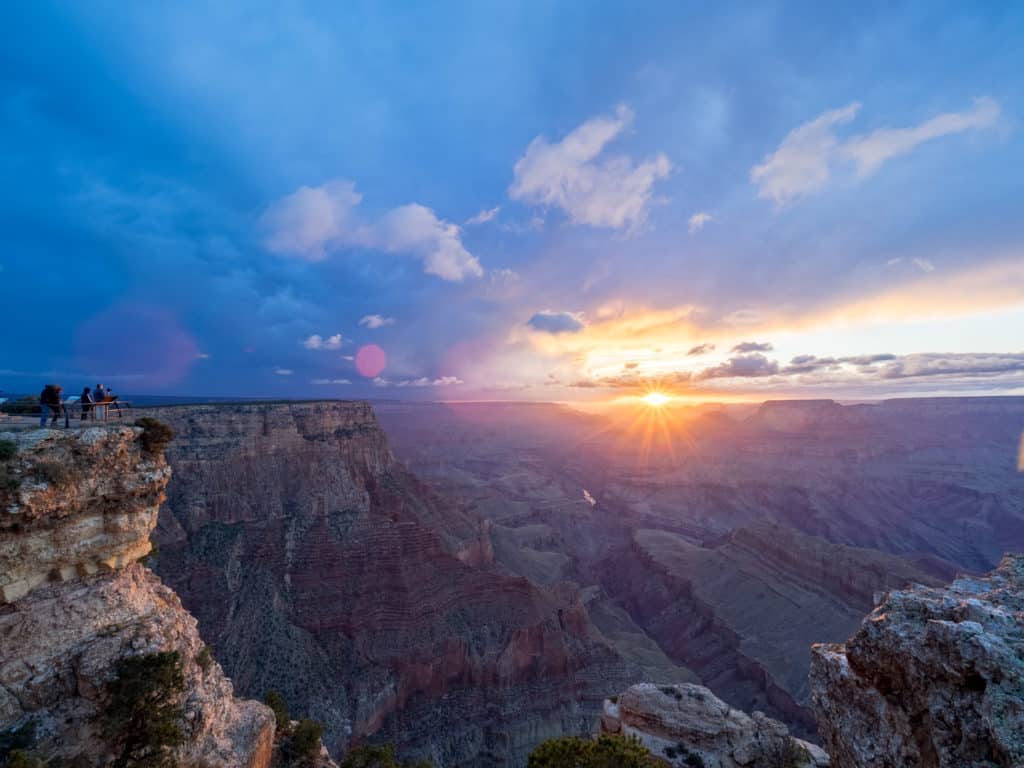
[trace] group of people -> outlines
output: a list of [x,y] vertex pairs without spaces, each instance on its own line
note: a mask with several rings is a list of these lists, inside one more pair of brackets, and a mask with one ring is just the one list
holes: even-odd
[[[110,404],[116,401],[116,396],[100,382],[94,389],[85,386],[78,400],[81,406],[81,420],[86,420],[94,411],[97,416],[105,415],[103,410]],[[63,387],[55,384],[46,384],[40,395],[41,412],[40,419],[40,426],[45,428],[48,417],[52,417],[50,422],[52,426],[56,425],[61,414],[66,414],[66,404],[63,398]]]

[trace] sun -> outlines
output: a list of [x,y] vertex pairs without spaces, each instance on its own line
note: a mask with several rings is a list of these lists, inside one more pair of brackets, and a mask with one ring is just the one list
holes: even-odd
[[669,402],[670,397],[660,392],[649,392],[641,398],[646,405],[657,408],[663,406]]

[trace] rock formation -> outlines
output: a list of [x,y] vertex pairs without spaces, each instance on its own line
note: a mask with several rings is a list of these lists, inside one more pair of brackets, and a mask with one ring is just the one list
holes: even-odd
[[652,753],[674,766],[701,765],[711,768],[809,768],[829,765],[828,756],[818,747],[791,737],[785,725],[756,711],[751,716],[730,707],[705,687],[689,684],[662,686],[646,683],[632,686],[616,699],[605,700],[600,729],[607,733],[621,733],[638,737]]
[[106,687],[124,657],[163,651],[177,651],[184,667],[184,742],[176,754],[179,764],[263,768],[270,764],[274,735],[273,714],[263,704],[234,698],[231,684],[215,661],[207,660],[194,618],[183,609],[178,597],[135,559],[151,551],[149,540],[170,472],[162,457],[142,452],[136,427],[89,428],[73,434],[46,430],[0,436],[16,443],[17,456],[3,464],[5,482],[0,496],[0,735],[34,722],[36,736],[32,751],[44,758],[73,764],[104,765],[114,757],[103,739],[97,717],[105,708]]
[[564,583],[538,587],[525,578],[503,575],[493,568],[488,525],[430,491],[391,456],[369,404],[353,402],[196,406],[153,409],[153,415],[171,424],[177,436],[166,453],[175,472],[157,532],[160,554],[156,568],[198,618],[201,631],[242,693],[262,697],[270,688],[283,694],[292,712],[323,721],[332,751],[366,739],[393,741],[403,757],[427,757],[437,765],[523,764],[529,751],[546,737],[590,732],[606,695],[626,684],[619,658],[594,628],[578,590]]
[[812,697],[823,742],[837,768],[884,768],[913,765],[922,768],[967,768],[1024,766],[1024,555],[1006,556],[998,568],[986,577],[961,577],[947,588],[914,587],[889,593],[847,644],[815,646],[811,669]]

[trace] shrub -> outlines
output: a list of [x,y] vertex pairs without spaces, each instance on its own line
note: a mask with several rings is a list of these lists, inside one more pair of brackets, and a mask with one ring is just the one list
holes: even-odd
[[144,417],[137,420],[134,425],[143,429],[140,438],[144,452],[155,454],[162,454],[167,445],[174,437],[173,431],[169,425],[157,419],[150,417]]
[[32,467],[32,473],[38,481],[43,482],[52,487],[60,487],[68,483],[72,477],[72,472],[66,465],[53,461],[38,461]]
[[431,768],[431,764],[425,760],[414,763],[401,762],[397,760],[393,745],[389,744],[382,745],[366,745],[358,747],[349,752],[339,768]]
[[20,486],[22,481],[20,477],[12,472],[6,465],[0,465],[0,493],[5,492],[14,493]]
[[685,761],[685,765],[689,766],[692,768],[705,768],[705,763],[702,757],[697,753],[691,752],[687,754]]
[[2,439],[4,440],[0,440],[0,461],[7,461],[13,458],[17,453],[17,448],[15,443],[10,440]]
[[204,672],[208,671],[213,661],[210,645],[204,645],[202,649],[197,653],[194,659],[196,663]]
[[37,721],[30,720],[17,727],[0,733],[0,765],[8,765],[15,754],[33,746],[36,739]]
[[294,759],[300,762],[305,762],[317,755],[320,748],[323,728],[321,724],[308,718],[302,718],[295,727],[290,742],[290,751]]
[[5,768],[45,768],[45,763],[38,758],[34,757],[22,750],[18,749],[11,752],[3,764]]
[[116,664],[116,677],[107,686],[108,704],[101,716],[102,732],[110,744],[120,752],[113,767],[144,766],[151,768],[169,768],[175,764],[170,750],[182,742],[184,737],[180,724],[183,717],[183,708],[180,701],[184,686],[181,658],[177,652],[162,652],[124,658]]
[[548,740],[535,749],[528,758],[528,768],[652,768],[659,765],[659,761],[649,753],[636,737],[622,737],[603,734],[593,741],[572,737],[565,737]]
[[282,696],[275,690],[270,690],[265,695],[264,702],[274,713],[276,725],[276,730],[280,733],[285,733],[290,729],[291,717],[286,703]]
[[765,768],[801,768],[811,763],[812,758],[808,750],[793,738],[789,737],[779,739],[768,745],[765,751]]
[[0,406],[0,412],[17,415],[40,414],[40,401],[38,397],[29,395],[21,397],[15,400],[4,403]]

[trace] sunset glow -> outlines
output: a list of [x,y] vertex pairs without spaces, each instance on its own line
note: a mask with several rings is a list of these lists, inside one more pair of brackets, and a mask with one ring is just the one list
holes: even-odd
[[671,400],[669,396],[659,392],[650,392],[641,398],[646,405],[653,407],[661,407],[668,403]]

